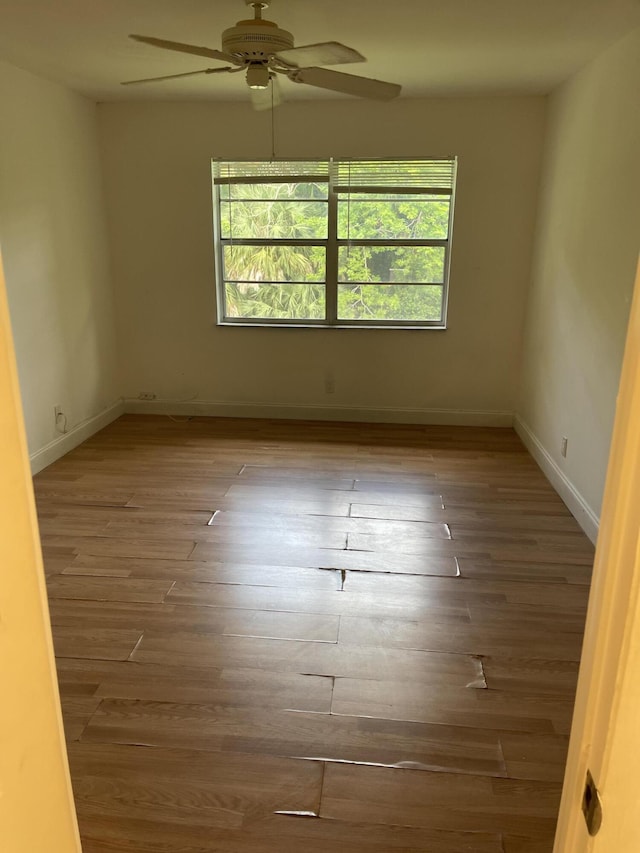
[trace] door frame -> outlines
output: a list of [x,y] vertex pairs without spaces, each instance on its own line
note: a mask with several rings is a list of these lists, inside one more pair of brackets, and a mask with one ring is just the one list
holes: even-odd
[[[585,631],[568,756],[554,848],[554,853],[581,853],[598,847],[597,840],[588,834],[581,807],[588,768],[606,805],[607,776],[616,769],[611,766],[612,737],[620,720],[622,688],[631,672],[634,648],[640,640],[640,622],[636,617],[640,582],[640,264],[637,273],[625,348],[603,504]],[[640,746],[640,730],[635,736],[635,748],[630,741],[629,759]],[[604,807],[603,825],[607,818]]]
[[82,853],[67,759],[52,641],[43,565],[5,285],[0,255],[0,563],[2,570],[0,589],[0,681],[2,688],[0,707],[0,820],[3,848],[16,853],[31,853],[48,850],[63,853]]

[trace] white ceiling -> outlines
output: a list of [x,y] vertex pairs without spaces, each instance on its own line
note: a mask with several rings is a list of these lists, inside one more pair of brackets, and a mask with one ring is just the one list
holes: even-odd
[[[296,45],[335,39],[359,50],[369,61],[335,69],[403,84],[403,97],[548,92],[609,45],[640,24],[640,0],[274,0],[265,16],[294,33]],[[125,88],[119,82],[130,79],[191,71],[216,65],[215,61],[157,49],[127,39],[130,32],[220,49],[220,31],[251,15],[243,0],[0,0],[0,58],[99,100],[194,99],[247,100],[247,92],[240,75],[221,74]],[[286,98],[347,97],[284,81]]]

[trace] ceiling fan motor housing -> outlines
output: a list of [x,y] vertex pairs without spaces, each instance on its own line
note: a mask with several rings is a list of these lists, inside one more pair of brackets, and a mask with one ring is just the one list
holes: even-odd
[[222,48],[224,52],[240,55],[249,60],[257,62],[265,61],[272,55],[294,46],[294,39],[291,33],[278,27],[275,23],[261,19],[239,21],[235,26],[224,31],[222,35]]

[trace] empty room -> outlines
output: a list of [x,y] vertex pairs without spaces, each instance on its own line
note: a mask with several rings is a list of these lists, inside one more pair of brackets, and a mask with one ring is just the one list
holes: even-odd
[[130,2],[3,0],[0,33],[0,317],[1,675],[0,846],[9,853],[580,853],[631,853],[640,849],[636,717],[640,663],[640,296],[634,295],[640,243],[640,5],[634,0],[348,3],[140,0]]

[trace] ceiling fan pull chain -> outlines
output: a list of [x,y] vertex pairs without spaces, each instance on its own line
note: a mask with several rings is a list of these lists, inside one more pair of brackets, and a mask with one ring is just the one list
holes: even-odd
[[271,99],[271,132],[272,152],[271,154],[272,160],[276,160],[275,145],[275,121],[274,98],[274,79],[270,79]]

